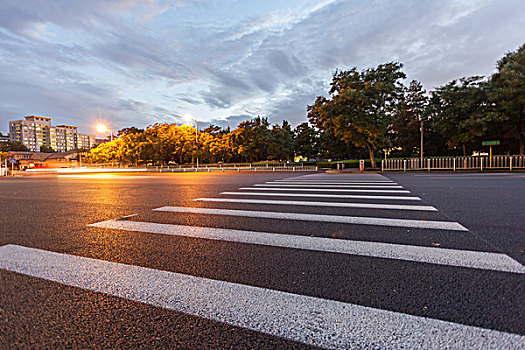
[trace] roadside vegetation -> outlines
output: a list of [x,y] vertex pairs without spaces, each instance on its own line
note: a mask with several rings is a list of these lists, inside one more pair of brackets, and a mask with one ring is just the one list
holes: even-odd
[[[367,158],[374,168],[377,157],[412,157],[427,156],[466,155],[483,150],[481,142],[485,140],[500,140],[502,144],[495,149],[499,154],[525,154],[525,44],[516,51],[510,52],[498,61],[496,73],[489,77],[474,76],[457,79],[428,92],[424,90],[421,83],[413,79],[406,86],[402,63],[390,62],[365,70],[337,70],[333,75],[331,87],[326,96],[319,96],[307,108],[308,121],[294,128],[285,120],[280,124],[271,125],[265,116],[242,122],[233,131],[212,125],[198,132],[190,126],[173,124],[155,124],[143,129],[133,127],[120,130],[118,138],[91,150],[86,160],[94,162],[124,162],[134,164],[173,164],[194,163],[198,157],[200,163],[278,161],[337,160]],[[348,167],[356,167],[357,163],[348,161]],[[423,151],[421,147],[421,130],[423,134]]]

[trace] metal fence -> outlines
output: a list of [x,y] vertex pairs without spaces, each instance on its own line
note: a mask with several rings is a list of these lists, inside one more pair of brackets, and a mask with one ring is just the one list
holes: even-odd
[[318,166],[291,165],[287,164],[273,165],[265,164],[267,165],[238,164],[229,164],[227,165],[205,165],[197,167],[179,166],[151,166],[146,169],[151,172],[192,172],[233,171],[268,171],[272,172],[285,171],[289,172],[304,171],[318,171]]
[[525,169],[525,156],[521,155],[515,155],[511,156],[505,155],[493,156],[447,157],[426,158],[392,159],[382,160],[381,167],[383,171],[415,171],[448,170],[456,171],[459,170],[508,170]]

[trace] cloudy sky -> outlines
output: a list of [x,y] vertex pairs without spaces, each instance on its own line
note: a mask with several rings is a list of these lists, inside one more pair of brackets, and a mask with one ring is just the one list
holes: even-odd
[[525,0],[518,0],[180,0],[0,0],[0,131],[7,132],[9,121],[33,114],[53,117],[53,124],[65,123],[78,125],[81,132],[93,132],[93,125],[103,120],[115,129],[133,125],[143,127],[158,122],[179,122],[184,114],[191,114],[203,127],[209,124],[237,126],[238,122],[259,115],[269,117],[272,122],[290,121],[294,126],[306,120],[306,105],[312,103],[317,95],[325,94],[333,72],[337,68],[346,69],[356,66],[363,69],[388,61],[402,62],[409,79],[421,80],[427,90],[462,76],[491,74],[499,57],[525,43]]

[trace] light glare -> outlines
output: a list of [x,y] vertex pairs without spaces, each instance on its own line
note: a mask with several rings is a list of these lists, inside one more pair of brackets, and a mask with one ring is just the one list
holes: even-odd
[[97,132],[102,133],[104,133],[108,131],[108,127],[107,129],[106,125],[102,124],[98,124],[96,127]]

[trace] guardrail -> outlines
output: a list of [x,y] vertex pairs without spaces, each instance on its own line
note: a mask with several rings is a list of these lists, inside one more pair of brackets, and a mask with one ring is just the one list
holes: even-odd
[[261,171],[272,172],[285,171],[289,172],[304,171],[317,171],[319,167],[315,166],[304,166],[300,165],[292,166],[261,166],[245,165],[223,166],[209,166],[205,165],[198,167],[172,166],[163,166],[147,167],[148,171],[153,172],[208,172],[217,171],[221,172],[228,171],[255,171],[253,172]]
[[450,170],[454,171],[461,170],[508,170],[525,169],[525,156],[521,155],[506,156],[502,155],[492,156],[451,157],[421,158],[401,159],[392,159],[382,160],[381,167],[382,171],[420,171],[443,170]]

